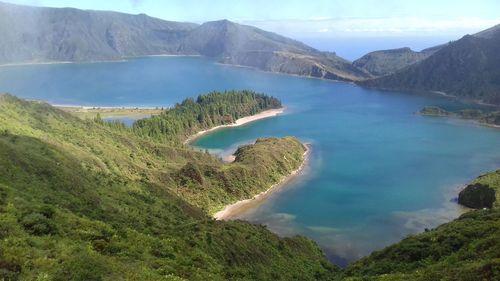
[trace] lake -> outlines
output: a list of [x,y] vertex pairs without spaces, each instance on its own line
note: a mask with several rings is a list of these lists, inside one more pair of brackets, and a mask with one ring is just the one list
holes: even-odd
[[481,126],[471,121],[420,116],[414,113],[428,105],[437,105],[446,108],[458,108],[466,106],[448,99],[436,97],[370,90],[346,83],[268,73],[245,68],[222,65],[201,57],[149,57],[120,62],[98,63],[34,65],[0,67],[0,92],[9,92],[23,98],[45,100],[55,104],[97,106],[170,106],[183,99],[215,90],[250,89],[278,97],[288,109],[286,114],[237,127],[220,130],[199,139],[193,144],[222,156],[232,153],[239,145],[249,143],[260,137],[293,135],[312,146],[312,153],[304,175],[283,187],[258,207],[242,215],[242,219],[267,225],[270,230],[284,236],[300,234],[316,240],[334,263],[343,265],[401,239],[408,234],[422,231],[448,221],[458,216],[462,210],[455,202],[460,187],[480,174],[500,167],[500,130]]

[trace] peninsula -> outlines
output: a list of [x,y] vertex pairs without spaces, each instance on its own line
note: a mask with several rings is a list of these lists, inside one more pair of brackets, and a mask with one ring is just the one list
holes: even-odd
[[[266,190],[255,195],[251,198],[241,200],[226,206],[221,210],[215,213],[213,217],[218,220],[226,220],[234,218],[248,210],[258,206],[260,202],[268,198],[272,193],[293,180],[302,173],[307,163],[310,156],[310,152],[311,148],[307,145],[305,145],[305,150],[303,154],[303,160],[300,166],[289,174],[284,176],[276,183],[271,186]],[[239,158],[236,157],[241,154],[240,149],[237,150],[235,160]]]
[[[472,211],[449,223],[421,234],[411,236],[396,244],[368,256],[342,270],[329,263],[315,243],[303,237],[280,238],[263,227],[240,221],[213,220],[210,216],[230,204],[259,195],[303,166],[306,147],[293,137],[260,139],[254,144],[239,147],[234,163],[225,164],[211,155],[188,148],[181,143],[193,132],[215,125],[235,123],[231,116],[245,117],[282,105],[270,97],[247,91],[210,94],[187,100],[130,128],[120,127],[100,120],[82,119],[44,103],[24,101],[9,95],[0,95],[0,234],[3,238],[0,242],[1,256],[2,276],[11,279],[33,279],[37,276],[51,276],[54,280],[73,279],[97,279],[103,276],[132,275],[141,279],[162,278],[165,272],[157,267],[168,268],[168,275],[190,280],[253,278],[268,279],[277,273],[285,279],[328,280],[398,280],[402,278],[414,280],[432,280],[431,276],[455,276],[458,281],[463,276],[474,276],[486,280],[494,280],[497,255],[495,238],[500,232],[498,202],[487,201],[491,209]],[[499,171],[479,177],[463,194],[461,200],[472,206],[483,206],[480,192],[499,194]],[[175,131],[163,130],[161,124],[167,122]],[[206,111],[208,119],[198,117]],[[39,266],[25,266],[33,262]]]
[[97,280],[104,277],[113,279],[130,276],[137,280],[162,280],[167,276],[167,280],[201,280],[250,278],[255,280],[268,279],[277,274],[289,280],[298,277],[309,279],[326,279],[337,271],[336,267],[330,264],[314,242],[303,237],[281,238],[262,227],[239,221],[215,221],[209,215],[229,204],[258,194],[299,168],[303,161],[304,146],[293,137],[260,139],[255,144],[241,147],[233,164],[224,164],[214,156],[183,146],[182,141],[194,132],[223,124],[273,108],[281,108],[279,101],[268,96],[247,91],[220,93],[215,92],[185,101],[170,109],[142,121],[130,128],[92,119],[83,120],[45,103],[24,101],[10,95],[0,95],[0,213],[0,275],[8,280],[22,279],[31,280],[43,275],[55,280]]

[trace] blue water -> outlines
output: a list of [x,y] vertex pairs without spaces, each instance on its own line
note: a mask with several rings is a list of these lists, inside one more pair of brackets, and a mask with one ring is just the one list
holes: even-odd
[[119,122],[123,123],[126,127],[131,128],[136,121],[143,118],[147,118],[146,117],[138,116],[129,116],[131,117],[125,116],[111,116],[113,117],[108,117],[102,118],[103,121],[110,122]]
[[331,51],[344,58],[353,61],[368,53],[379,50],[395,49],[403,47],[408,47],[415,51],[419,51],[428,48],[443,44],[460,39],[464,34],[444,34],[440,36],[422,36],[408,37],[404,36],[380,37],[324,37],[309,37],[297,38],[301,41],[321,51]]
[[255,122],[242,127],[223,129],[200,139],[194,144],[222,155],[231,154],[238,145],[253,142],[257,137],[293,135],[312,145],[312,153],[304,175],[275,193],[259,207],[244,214],[240,218],[268,225],[269,229],[281,235],[303,234],[317,241],[331,259],[339,264],[344,264],[399,240],[409,233],[415,233],[453,219],[461,211],[453,201],[460,186],[482,173],[500,167],[500,130],[479,126],[473,122],[453,119],[425,117],[413,114],[427,104],[456,108],[465,106],[446,99],[434,97],[417,97],[406,93],[384,92],[364,89],[351,84],[267,73],[250,69],[220,65],[206,59],[191,57],[169,58],[147,58],[115,63],[73,64],[0,67],[0,91],[12,93],[24,98],[45,100],[58,104],[105,106],[170,106],[186,97],[190,97],[213,90],[238,89],[251,89],[279,97],[288,108],[287,114]]

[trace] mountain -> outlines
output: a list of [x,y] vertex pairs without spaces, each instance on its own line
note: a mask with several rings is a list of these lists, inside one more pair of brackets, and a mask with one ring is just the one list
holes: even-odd
[[339,80],[357,80],[369,77],[366,73],[352,66],[350,62],[343,59],[332,53],[321,52],[300,42],[250,26],[238,24],[225,20],[204,23],[191,31],[184,40],[181,49],[188,53],[197,53],[209,57],[213,57],[226,64],[249,66],[268,71]]
[[[392,74],[408,66],[424,60],[445,46],[447,44],[442,44],[433,47],[427,48],[419,52],[414,51],[407,47],[396,49],[382,50],[371,52],[358,59],[353,62],[353,65],[369,73],[375,77],[378,77]],[[500,24],[475,34],[472,36],[489,39],[495,36],[496,32],[500,29]]]
[[483,38],[490,39],[496,36],[500,30],[500,24],[497,25],[492,27],[477,33],[472,36]]
[[55,61],[81,61],[114,60],[126,57],[159,54],[179,54],[179,45],[178,40],[184,36],[191,30],[197,26],[196,24],[165,21],[143,15],[132,15],[114,12],[98,11],[87,11],[70,8],[48,8],[32,7],[0,3],[0,34],[2,34],[2,40],[0,44],[0,64],[13,63]]
[[129,57],[166,54],[175,55],[200,55],[213,58],[222,63],[254,67],[262,70],[321,78],[352,81],[370,78],[369,74],[351,65],[349,61],[342,59],[333,53],[321,52],[297,41],[250,26],[238,24],[225,20],[197,24],[166,21],[144,15],[133,15],[114,12],[81,10],[70,8],[48,8],[24,6],[0,3],[0,33],[3,37],[0,46],[0,64],[57,61],[85,61],[116,60]]
[[419,52],[414,51],[406,47],[397,49],[383,50],[371,52],[358,59],[353,62],[354,66],[364,70],[376,77],[383,76],[397,72],[397,71],[415,63],[422,61],[431,55],[440,48],[436,47],[423,50]]
[[500,53],[497,48],[500,44],[500,31],[498,27],[473,35],[467,35],[456,41],[448,43],[426,59],[422,61],[409,66],[393,74],[378,78],[361,82],[358,84],[368,87],[393,90],[404,90],[441,92],[461,99],[498,105],[500,105]]

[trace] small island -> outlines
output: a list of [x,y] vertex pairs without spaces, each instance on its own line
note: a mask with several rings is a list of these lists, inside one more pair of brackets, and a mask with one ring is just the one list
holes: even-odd
[[447,117],[451,117],[478,121],[480,124],[490,126],[496,127],[500,126],[500,111],[493,111],[487,112],[477,109],[465,109],[457,111],[448,111],[440,107],[436,106],[426,106],[418,113],[424,116]]

